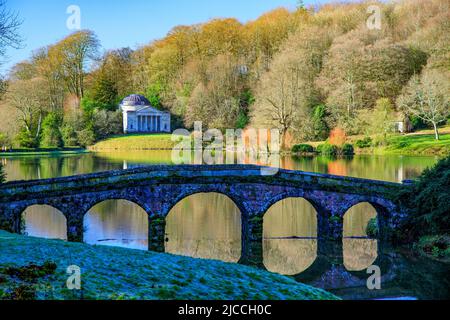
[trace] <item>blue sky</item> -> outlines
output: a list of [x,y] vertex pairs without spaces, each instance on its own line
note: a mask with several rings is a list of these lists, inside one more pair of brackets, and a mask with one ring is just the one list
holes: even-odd
[[[134,48],[139,45],[146,44],[155,39],[164,37],[175,25],[201,23],[217,17],[234,17],[243,22],[255,19],[264,12],[282,6],[292,9],[296,6],[297,0],[68,0],[42,0],[38,1],[22,0],[8,0],[6,6],[13,11],[18,12],[23,22],[20,31],[24,39],[24,48],[17,50],[8,50],[6,60],[0,68],[2,72],[6,72],[16,63],[30,57],[31,52],[41,47],[54,43],[72,32],[66,26],[66,22],[69,16],[66,12],[69,5],[78,5],[81,10],[81,28],[94,30],[101,42],[103,50],[124,47]],[[317,4],[330,1],[322,0],[305,0],[305,4]]]

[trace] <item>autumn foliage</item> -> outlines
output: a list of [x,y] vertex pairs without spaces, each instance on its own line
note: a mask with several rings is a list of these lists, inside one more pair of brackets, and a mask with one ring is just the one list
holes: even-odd
[[329,143],[336,146],[341,147],[346,142],[347,138],[347,137],[344,130],[340,128],[335,128],[330,132]]

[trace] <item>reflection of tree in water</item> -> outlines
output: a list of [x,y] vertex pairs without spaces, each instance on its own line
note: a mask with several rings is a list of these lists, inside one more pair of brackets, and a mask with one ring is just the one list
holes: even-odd
[[370,266],[377,258],[378,250],[377,240],[369,239],[353,239],[350,237],[367,237],[366,229],[370,220],[377,218],[377,213],[374,207],[368,203],[359,203],[348,210],[344,215],[343,246],[343,251],[344,265],[348,271],[358,271],[363,270]]
[[59,210],[47,205],[35,205],[28,207],[22,214],[24,224],[25,222],[25,227],[23,230],[26,235],[44,238],[59,239],[67,240],[67,231],[66,218]]
[[[263,232],[263,255],[265,267],[270,271],[288,275],[293,275],[298,274],[310,267],[317,257],[317,223],[316,212],[313,206],[306,200],[302,198],[288,198],[280,201],[273,205],[266,213],[264,217]],[[311,238],[309,239],[297,239],[299,238]]]
[[169,239],[165,246],[166,252],[182,255],[200,258],[221,260],[229,262],[236,262],[240,259],[241,253],[241,216],[239,210],[232,200],[223,195],[215,193],[203,193],[190,196],[180,201],[170,212],[166,219],[166,237]]
[[263,243],[264,265],[267,270],[285,275],[296,275],[308,269],[314,262],[317,256],[317,239],[264,239]]
[[148,249],[148,214],[139,206],[131,202],[124,200],[107,200],[96,205],[85,215],[84,222],[85,233],[84,234],[84,242],[91,244],[98,244],[115,246],[146,250]]
[[347,270],[352,271],[360,271],[366,269],[374,263],[377,258],[378,254],[378,241],[373,239],[343,239],[343,251],[344,265]]

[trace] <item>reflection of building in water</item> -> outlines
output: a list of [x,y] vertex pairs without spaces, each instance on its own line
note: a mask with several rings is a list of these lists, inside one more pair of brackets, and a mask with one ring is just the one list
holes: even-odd
[[[264,216],[263,233],[263,261],[267,270],[287,275],[295,275],[304,271],[313,264],[317,256],[317,224],[316,211],[312,205],[306,200],[302,198],[288,198],[278,202],[271,207]],[[307,239],[298,239],[300,238],[309,238]]]
[[107,200],[96,205],[85,215],[84,222],[85,233],[84,234],[84,241],[89,244],[105,245],[122,247],[135,249],[148,250],[148,217],[146,212],[138,205],[125,200]]
[[27,208],[22,214],[25,224],[24,234],[31,236],[45,238],[67,240],[67,229],[66,218],[59,210],[47,205],[34,205]]
[[230,262],[238,262],[241,256],[241,216],[238,208],[233,201],[224,195],[213,193],[200,193],[188,197],[180,201],[170,212],[166,219],[166,236],[168,240],[165,245],[166,252],[181,255],[207,259],[215,259]]
[[366,227],[371,219],[376,219],[377,213],[374,207],[368,203],[360,203],[349,209],[344,216],[343,245],[343,251],[344,265],[348,271],[360,271],[368,268],[376,260],[378,253],[378,249],[377,240],[371,239],[356,239],[351,237],[367,237]]

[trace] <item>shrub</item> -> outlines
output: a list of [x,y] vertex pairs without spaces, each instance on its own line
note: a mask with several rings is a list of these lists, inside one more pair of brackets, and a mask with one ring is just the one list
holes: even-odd
[[322,144],[317,147],[317,152],[321,154],[322,155],[337,155],[338,153],[338,147],[334,145],[327,143],[323,144]]
[[20,146],[26,148],[34,148],[38,147],[39,143],[38,139],[29,131],[22,129],[18,134],[16,138]]
[[77,135],[74,127],[71,124],[65,123],[61,129],[62,138],[65,146],[76,146],[78,142],[77,139]]
[[295,153],[310,153],[314,152],[314,148],[310,145],[306,144],[297,144],[292,147],[292,152]]
[[6,135],[2,133],[0,133],[0,149],[3,149],[5,147],[9,147],[11,146],[11,142],[9,136]]
[[340,150],[340,154],[345,155],[354,155],[354,149],[353,145],[347,143],[345,144],[344,144]]
[[95,140],[95,136],[94,132],[90,129],[85,129],[78,132],[77,131],[78,144],[84,148],[93,144],[94,144]]
[[369,221],[366,228],[366,233],[368,237],[372,238],[376,238],[378,235],[379,231],[377,218],[373,218],[369,220]]
[[364,149],[362,148],[367,148],[371,147],[372,143],[372,138],[368,137],[365,137],[365,138],[361,140],[357,140],[355,144],[356,147],[359,148]]

